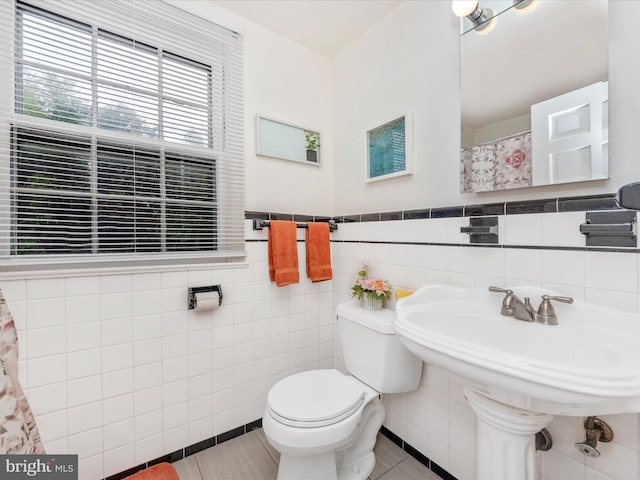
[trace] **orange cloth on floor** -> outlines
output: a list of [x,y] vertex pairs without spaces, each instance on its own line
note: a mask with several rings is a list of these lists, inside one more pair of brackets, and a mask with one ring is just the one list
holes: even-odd
[[125,478],[124,480],[179,480],[179,477],[174,467],[170,464],[166,462],[162,462],[145,469]]
[[270,223],[268,237],[268,252],[269,272],[271,281],[275,281],[277,286],[284,286],[299,282],[298,261],[297,250],[296,231],[297,227],[295,222],[291,221],[283,221],[271,220]]
[[308,222],[306,233],[306,268],[307,276],[313,282],[318,282],[332,279],[332,273],[330,249],[329,224],[325,222]]

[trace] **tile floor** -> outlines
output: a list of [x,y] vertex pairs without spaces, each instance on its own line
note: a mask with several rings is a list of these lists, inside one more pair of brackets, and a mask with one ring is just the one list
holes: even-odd
[[[258,429],[251,432],[185,458],[173,464],[181,480],[276,480],[279,455],[268,443],[262,429]],[[369,480],[440,480],[440,478],[380,433],[375,448],[377,464]]]

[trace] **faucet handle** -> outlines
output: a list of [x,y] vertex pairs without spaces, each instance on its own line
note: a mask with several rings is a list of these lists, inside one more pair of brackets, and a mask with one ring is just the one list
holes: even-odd
[[513,293],[513,291],[509,289],[505,289],[498,287],[493,286],[489,286],[488,288],[490,292],[499,293],[504,293],[508,295],[512,295]]
[[513,291],[509,289],[503,289],[498,287],[490,286],[489,289],[490,292],[499,293],[504,293],[505,295],[502,304],[501,310],[501,314],[505,316],[514,317],[515,315],[515,309],[514,304],[515,300],[515,296]]
[[569,304],[572,304],[574,300],[573,299],[572,297],[560,296],[556,296],[542,295],[543,302],[544,301],[548,301],[552,300],[561,302]]
[[574,303],[573,302],[573,298],[569,297],[559,296],[551,296],[546,294],[542,296],[542,301],[538,309],[536,317],[536,321],[543,324],[550,325],[558,325],[557,317],[554,309],[551,303],[552,300],[570,304]]

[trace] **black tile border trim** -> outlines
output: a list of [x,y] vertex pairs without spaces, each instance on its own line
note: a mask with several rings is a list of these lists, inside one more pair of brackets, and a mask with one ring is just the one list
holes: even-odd
[[240,436],[262,427],[262,419],[261,418],[252,422],[188,446],[184,448],[124,471],[105,478],[104,480],[121,480],[140,471],[162,462],[173,463],[211,447]]
[[392,432],[387,427],[381,426],[380,433],[382,434],[412,457],[439,476],[443,480],[457,480],[456,478],[444,469],[424,455],[401,438]]
[[[124,471],[105,478],[104,480],[121,480],[140,471],[162,462],[173,463],[180,460],[214,446],[243,435],[257,429],[262,428],[262,417],[252,422],[188,446],[184,448]],[[382,425],[380,432],[392,442],[416,460],[435,473],[443,480],[457,480],[456,478],[402,439],[387,428]]]
[[[599,211],[607,210],[614,211],[624,211],[616,204],[616,194],[601,194],[588,196],[542,199],[509,202],[478,205],[471,205],[417,209],[402,211],[360,214],[329,217],[250,211],[245,211],[245,219],[282,219],[300,221],[325,221],[332,219],[337,223],[358,223],[383,221],[446,218],[543,213],[553,213]],[[348,240],[332,240],[332,242],[345,243],[363,243],[405,245],[471,247],[553,250],[580,251],[618,253],[640,253],[640,248],[547,246],[535,245],[517,245],[464,243],[372,241]],[[245,239],[246,242],[265,242],[265,239]]]
[[313,221],[324,221],[332,219],[339,223],[347,223],[400,220],[446,218],[476,216],[573,212],[599,210],[624,210],[616,204],[616,194],[603,194],[587,196],[541,199],[485,204],[473,204],[457,206],[439,207],[400,211],[345,215],[332,217],[268,212],[245,211],[245,219],[280,220]]

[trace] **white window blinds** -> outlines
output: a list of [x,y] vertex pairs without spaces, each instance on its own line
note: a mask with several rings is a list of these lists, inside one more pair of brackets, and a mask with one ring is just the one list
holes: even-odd
[[44,263],[155,262],[218,261],[244,255],[243,186],[242,36],[158,0],[35,0],[3,2],[0,8],[0,172],[0,267]]

